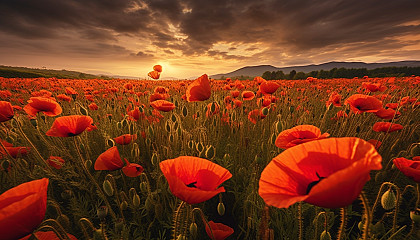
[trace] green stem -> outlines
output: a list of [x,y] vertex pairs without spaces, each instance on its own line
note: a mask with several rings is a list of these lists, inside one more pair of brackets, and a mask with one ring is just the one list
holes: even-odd
[[76,138],[74,138],[74,141],[75,147],[79,156],[79,163],[81,166],[81,167],[85,173],[91,181],[94,184],[105,203],[111,215],[115,222],[117,219],[117,218],[108,201],[105,194],[104,193],[94,177],[91,175],[84,162],[84,160],[80,151]]
[[369,228],[372,217],[372,213],[369,205],[368,200],[363,191],[360,193],[360,197],[362,201],[364,208],[365,211],[364,216],[366,218],[365,222],[366,221],[363,228],[363,234],[362,236],[363,240],[368,240],[369,234]]
[[302,202],[299,202],[298,205],[298,226],[299,228],[298,239],[301,240],[303,239],[303,226],[302,209]]
[[339,228],[338,233],[337,240],[339,240],[343,239],[344,236],[343,235],[346,227],[347,221],[347,209],[348,208],[344,207],[340,209],[341,219],[340,227]]

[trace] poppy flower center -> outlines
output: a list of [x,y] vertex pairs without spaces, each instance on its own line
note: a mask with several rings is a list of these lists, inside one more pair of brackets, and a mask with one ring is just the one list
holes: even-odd
[[197,185],[197,181],[193,182],[189,184],[185,185],[188,187],[193,188],[197,188],[196,183]]
[[320,177],[318,173],[316,171],[316,174],[319,179],[320,180],[314,181],[308,184],[306,191],[306,195],[308,195],[312,188],[326,177]]
[[415,162],[411,164],[410,167],[410,168],[419,169],[420,165],[420,163],[419,162]]

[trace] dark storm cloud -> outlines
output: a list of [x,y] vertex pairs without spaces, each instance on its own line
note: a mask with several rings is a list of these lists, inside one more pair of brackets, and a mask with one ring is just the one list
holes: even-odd
[[[88,41],[104,41],[112,45],[118,44],[124,49],[124,42],[115,43],[120,35],[134,36],[139,41],[150,42],[155,46],[170,54],[180,51],[185,55],[205,55],[225,59],[243,60],[247,58],[212,49],[214,44],[222,42],[234,43],[228,51],[235,50],[235,45],[258,43],[272,51],[292,54],[335,46],[358,44],[360,48],[375,49],[382,47],[374,45],[382,40],[420,33],[420,0],[410,0],[387,1],[381,0],[277,0],[263,0],[259,1],[243,0],[185,0],[68,0],[64,1],[50,0],[1,0],[0,5],[0,34],[30,42],[39,39],[49,39],[52,45],[55,40],[64,40],[67,32],[76,33],[76,37]],[[413,44],[412,42],[395,40],[391,46],[398,48]],[[257,48],[247,46],[246,51],[258,50]],[[415,22],[409,26],[408,22]],[[80,47],[76,51],[83,51]],[[382,48],[390,46],[385,44]]]

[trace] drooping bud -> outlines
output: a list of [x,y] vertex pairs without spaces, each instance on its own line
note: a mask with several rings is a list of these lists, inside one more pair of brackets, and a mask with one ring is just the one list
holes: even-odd
[[112,196],[114,192],[111,182],[109,180],[105,180],[103,183],[103,189],[105,193],[109,196]]
[[390,210],[394,208],[396,205],[396,197],[394,193],[391,189],[389,189],[382,195],[381,199],[381,203],[382,207],[386,210]]
[[330,240],[332,239],[330,233],[328,231],[324,230],[321,234],[320,236],[320,240]]
[[220,216],[223,216],[225,213],[225,207],[223,203],[221,202],[220,201],[217,207],[217,211]]
[[132,201],[133,201],[133,205],[136,209],[137,208],[140,206],[140,198],[138,194],[134,194]]
[[190,234],[193,239],[195,239],[197,237],[198,229],[197,224],[194,222],[190,224],[189,229]]

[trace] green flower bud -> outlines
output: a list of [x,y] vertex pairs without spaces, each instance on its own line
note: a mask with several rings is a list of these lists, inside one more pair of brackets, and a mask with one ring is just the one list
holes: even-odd
[[133,197],[132,202],[133,200],[133,205],[136,209],[137,208],[140,206],[140,198],[138,194],[135,194]]
[[122,210],[126,210],[128,208],[128,204],[127,201],[123,201],[122,203],[121,201],[120,207]]
[[220,216],[223,216],[225,213],[225,207],[223,203],[221,202],[220,201],[217,207],[217,211]]
[[212,159],[215,155],[216,151],[214,147],[211,145],[207,148],[207,149],[205,153],[206,158],[208,159]]
[[394,208],[396,205],[396,197],[394,193],[391,189],[389,189],[382,195],[381,199],[381,203],[382,207],[386,210],[390,210]]
[[193,239],[195,239],[197,236],[198,232],[198,228],[196,223],[194,222],[190,224],[189,229],[190,234]]
[[184,105],[182,109],[182,114],[185,118],[188,114],[188,110],[186,106]]
[[114,192],[114,190],[110,181],[109,180],[105,180],[103,183],[103,189],[105,193],[109,196],[112,196]]
[[86,160],[85,163],[86,168],[89,169],[90,169],[90,168],[92,165],[92,161],[90,160]]

